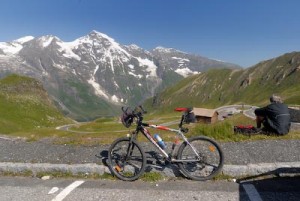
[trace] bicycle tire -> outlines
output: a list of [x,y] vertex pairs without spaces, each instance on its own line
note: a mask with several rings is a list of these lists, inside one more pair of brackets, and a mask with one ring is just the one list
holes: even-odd
[[[179,162],[178,165],[183,175],[191,179],[199,181],[210,180],[220,172],[223,166],[224,162],[224,158],[223,153],[219,145],[213,140],[209,138],[202,136],[191,138],[187,140],[191,143],[195,148],[200,157],[200,161],[186,162]],[[178,150],[177,159],[182,160],[186,160],[190,159],[192,160],[197,158],[196,154],[192,150],[191,146],[189,146],[187,142],[183,142]]]
[[[146,157],[144,152],[141,146],[134,140],[130,144],[130,138],[120,138],[114,141],[111,145],[108,151],[108,165],[110,169],[111,172],[118,178],[124,181],[133,181],[137,179],[144,173],[146,164]],[[128,157],[126,157],[128,152],[129,153]]]

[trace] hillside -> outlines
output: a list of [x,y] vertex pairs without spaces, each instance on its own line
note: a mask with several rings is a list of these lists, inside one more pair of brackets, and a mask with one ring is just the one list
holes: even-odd
[[180,106],[188,106],[214,108],[224,105],[240,103],[255,105],[263,105],[268,103],[270,95],[274,93],[282,96],[287,104],[300,104],[300,52],[292,52],[273,59],[261,62],[251,68],[234,70],[230,69],[216,69],[197,75],[186,78],[177,84],[159,94],[153,99],[148,100],[146,104],[148,108],[155,107],[152,109],[167,110]]
[[41,83],[31,78],[20,76],[14,74],[6,77],[0,81],[0,134],[7,134],[20,131],[24,132],[39,128],[49,127],[53,127],[59,125],[70,123],[70,120],[66,119],[56,108],[52,103],[49,98]]

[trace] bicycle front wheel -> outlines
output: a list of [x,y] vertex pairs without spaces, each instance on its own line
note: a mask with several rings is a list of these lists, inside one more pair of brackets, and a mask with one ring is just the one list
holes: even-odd
[[187,177],[191,179],[201,181],[210,179],[217,175],[221,171],[224,162],[223,153],[219,145],[213,140],[209,138],[202,136],[198,136],[200,137],[195,137],[188,140],[191,145],[185,142],[179,147],[177,157],[180,161],[178,165],[183,174]]
[[146,164],[146,159],[145,154],[143,150],[139,144],[135,141],[130,142],[130,138],[120,138],[113,142],[108,151],[108,164],[111,171],[116,177],[122,180],[127,181],[133,181],[137,179],[144,173]]

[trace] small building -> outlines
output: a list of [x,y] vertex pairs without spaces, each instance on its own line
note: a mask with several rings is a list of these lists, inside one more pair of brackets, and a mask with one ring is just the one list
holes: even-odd
[[193,108],[193,110],[192,112],[194,113],[196,120],[196,122],[203,123],[208,123],[208,124],[217,122],[218,120],[218,113],[217,111],[213,109],[197,108]]

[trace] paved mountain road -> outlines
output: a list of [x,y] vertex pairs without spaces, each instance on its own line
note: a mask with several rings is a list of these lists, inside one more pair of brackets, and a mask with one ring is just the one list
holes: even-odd
[[213,181],[199,182],[187,180],[148,182],[139,181],[131,182],[127,182],[108,180],[89,180],[57,179],[43,180],[35,178],[9,177],[0,177],[0,201],[14,200],[15,201],[69,201],[82,200],[86,201],[113,200],[125,200],[138,201],[142,200],[149,201],[156,201],[160,200],[167,201],[195,201],[199,200],[212,201],[218,200],[243,201],[277,200],[279,201],[288,200],[293,201],[300,200],[300,177],[290,178],[272,178],[258,179],[255,181],[244,181],[240,183],[236,183],[231,181]]

